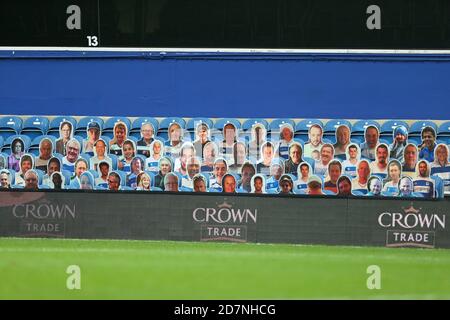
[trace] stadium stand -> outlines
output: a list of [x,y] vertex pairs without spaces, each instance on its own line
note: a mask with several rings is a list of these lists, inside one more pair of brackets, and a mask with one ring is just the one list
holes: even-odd
[[[430,185],[431,198],[439,198],[450,193],[450,170],[448,144],[450,137],[450,121],[364,120],[329,119],[246,119],[224,118],[220,119],[171,117],[162,119],[143,117],[134,118],[122,117],[54,117],[31,117],[3,116],[0,139],[2,168],[23,176],[25,169],[36,169],[43,189],[53,188],[46,176],[49,169],[46,165],[52,156],[60,159],[60,168],[66,189],[80,189],[79,172],[74,168],[72,173],[61,168],[71,168],[82,157],[88,164],[86,169],[98,190],[108,190],[107,175],[114,170],[121,178],[121,191],[146,190],[141,186],[136,185],[136,176],[145,170],[147,159],[158,164],[154,171],[147,171],[153,191],[164,191],[164,178],[168,172],[173,172],[178,181],[178,191],[187,192],[195,191],[193,180],[195,175],[202,174],[208,190],[212,192],[222,192],[223,176],[227,173],[232,174],[236,182],[235,192],[250,192],[250,180],[244,177],[251,167],[251,176],[261,172],[267,183],[265,190],[271,194],[281,192],[278,182],[282,174],[289,173],[295,186],[302,185],[302,189],[293,189],[294,194],[308,194],[308,177],[315,175],[320,179],[322,194],[329,196],[340,195],[336,179],[352,170],[342,168],[349,165],[349,153],[335,154],[338,150],[343,150],[351,143],[357,142],[361,147],[372,148],[376,157],[372,161],[364,157],[370,167],[360,171],[359,166],[364,166],[364,162],[354,161],[355,176],[351,176],[353,197],[372,193],[366,183],[371,175],[383,178],[383,184],[399,180],[388,173],[389,162],[396,160],[404,164],[407,157],[397,149],[405,148],[406,142],[396,145],[393,141],[393,134],[401,126],[408,130],[414,144],[419,146],[412,163],[415,168],[404,173],[416,181],[428,181],[427,185],[414,181],[410,196],[422,196],[428,192],[423,187]],[[99,168],[93,169],[91,162],[101,149],[86,153],[83,149],[74,151],[65,145],[64,154],[57,153],[55,147],[62,122],[69,122],[76,128],[74,138],[82,146],[88,138],[88,124],[95,121],[103,131],[101,137],[105,142],[105,158],[109,163],[108,172],[101,172]],[[119,149],[124,147],[115,137],[114,127],[117,122],[123,122],[128,130],[126,138],[134,143],[132,149],[113,153],[109,152],[110,140],[115,140]],[[205,143],[196,148],[190,143],[196,139],[195,130],[198,124],[206,124],[212,133],[208,143],[213,147],[203,154],[195,154],[205,147]],[[148,147],[149,154],[138,153],[136,147],[142,138],[141,127],[149,122],[154,128],[150,141],[160,140],[163,146],[150,143]],[[241,133],[234,143],[233,148],[219,147],[223,140],[222,130],[229,122]],[[309,141],[309,130],[314,124],[323,128],[318,147],[309,146],[312,155],[304,155],[302,150]],[[252,131],[257,124],[267,129],[257,157],[251,147]],[[187,131],[177,146],[168,145],[168,129],[174,122]],[[431,170],[420,172],[418,161],[431,156],[440,142],[440,152],[444,151],[446,160],[430,158],[425,160]],[[430,146],[422,145],[421,130],[426,127],[432,127],[439,139],[435,139]],[[365,130],[370,125],[376,126],[380,134],[379,138],[372,147],[365,139]],[[337,128],[342,125],[346,125],[351,133],[342,147],[336,140]],[[287,125],[292,128],[295,138],[290,141],[280,141],[280,128]],[[43,154],[39,144],[46,138],[53,144],[52,153]],[[29,168],[21,166],[23,155],[33,158],[33,165]],[[305,176],[299,166],[302,161],[308,163],[310,172]],[[331,162],[340,164],[338,174],[329,172]],[[380,143],[388,145],[387,155],[377,151]],[[300,154],[292,153],[291,146],[300,142]],[[398,196],[391,191],[384,190],[378,194],[387,197]],[[20,188],[24,186],[12,179],[10,185]],[[275,173],[275,165],[281,166],[282,171]],[[278,158],[282,149],[287,158]],[[262,147],[269,142],[273,143],[271,148]],[[363,159],[360,153],[355,160]],[[164,156],[169,162],[160,161]],[[198,161],[189,161],[194,156]],[[425,153],[421,148],[427,148]]]

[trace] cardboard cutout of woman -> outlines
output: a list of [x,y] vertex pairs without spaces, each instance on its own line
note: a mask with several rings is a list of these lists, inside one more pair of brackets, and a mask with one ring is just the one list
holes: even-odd
[[136,190],[139,191],[151,191],[151,177],[148,173],[144,172],[142,172],[138,174],[136,181],[137,185]]
[[122,155],[119,159],[118,165],[118,169],[127,173],[131,172],[131,163],[133,159],[136,155],[136,148],[135,143],[131,140],[127,140],[123,142],[122,147]]
[[165,156],[160,159],[159,164],[159,169],[158,173],[155,177],[154,179],[154,183],[155,187],[162,188],[160,189],[164,190],[164,177],[165,177],[167,173],[172,172],[173,168],[172,160],[169,157]]
[[25,152],[25,145],[24,141],[20,138],[17,138],[12,141],[11,146],[11,153],[9,157],[8,158],[8,168],[18,172],[20,171],[20,160],[22,156]]
[[113,131],[114,131],[114,135],[112,140],[110,142],[110,147],[109,149],[111,154],[115,154],[117,156],[122,156],[122,152],[123,152],[122,148],[123,144],[127,139],[128,132],[128,128],[124,122],[119,121],[115,123]]
[[450,154],[448,146],[444,144],[438,144],[435,149],[435,153],[434,162],[431,163],[431,175],[435,175],[440,177],[443,181],[444,187],[444,192],[446,195],[450,194],[450,167],[449,156]]
[[20,186],[24,186],[25,184],[25,180],[24,178],[27,171],[30,170],[34,169],[34,156],[30,154],[23,154],[20,160],[20,168],[19,172],[16,173],[15,178],[15,184]]

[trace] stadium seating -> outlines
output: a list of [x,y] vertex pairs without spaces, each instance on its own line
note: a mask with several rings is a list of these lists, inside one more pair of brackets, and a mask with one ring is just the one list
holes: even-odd
[[[264,126],[271,135],[267,136],[268,141],[278,145],[280,127],[286,124],[291,125],[295,133],[294,141],[297,141],[303,145],[308,139],[308,131],[312,124],[319,124],[323,129],[323,143],[335,143],[335,131],[341,125],[347,125],[351,131],[352,141],[356,140],[360,143],[364,142],[364,132],[368,125],[375,125],[380,131],[379,143],[392,144],[392,133],[397,126],[402,125],[406,127],[416,144],[421,144],[421,132],[424,127],[431,126],[436,130],[438,136],[436,143],[448,143],[450,139],[450,121],[408,121],[391,119],[386,121],[364,120],[351,121],[344,119],[333,119],[326,121],[319,119],[275,119],[270,122],[266,119],[246,119],[242,121],[234,118],[217,119],[201,118],[193,118],[187,119],[175,117],[165,118],[160,122],[154,118],[145,117],[130,119],[126,117],[114,117],[110,118],[96,117],[85,117],[78,119],[74,117],[60,117],[52,118],[29,116],[23,118],[13,116],[0,119],[10,123],[2,126],[6,133],[15,133],[5,138],[0,134],[0,146],[4,163],[8,164],[8,158],[11,153],[11,144],[16,138],[20,138],[25,143],[23,152],[32,154],[36,159],[39,155],[39,147],[41,140],[48,137],[54,144],[59,136],[59,127],[61,122],[70,121],[76,129],[74,138],[82,145],[87,136],[86,126],[92,121],[98,122],[101,128],[104,127],[103,133],[110,133],[102,136],[108,146],[113,134],[114,125],[119,121],[124,122],[129,130],[127,138],[136,143],[140,137],[140,131],[143,123],[151,123],[155,129],[154,138],[165,142],[168,136],[167,132],[171,123],[178,123],[186,132],[184,141],[189,141],[195,139],[194,133],[198,123],[206,123],[211,129],[212,134],[217,133],[217,138],[212,140],[217,143],[223,141],[222,130],[227,123],[232,123],[239,131],[241,140],[248,145],[251,135],[251,128],[258,123]],[[127,184],[127,173],[117,169],[119,162],[123,161],[121,156],[107,154],[112,162],[111,170],[117,171],[122,179],[121,190],[133,191]],[[437,176],[432,176],[435,182],[435,189],[436,197],[442,197],[450,191],[444,188],[444,181]],[[65,184],[71,189],[79,188],[78,180],[73,178],[73,173],[64,170]],[[307,162],[311,167],[312,173],[316,173],[316,168],[320,168],[321,164],[312,158],[304,157],[302,161]],[[179,178],[179,191],[192,191],[182,185],[182,180],[188,178],[179,172],[175,172]],[[233,165],[234,155],[224,154],[220,150],[216,158],[227,157],[228,165]],[[151,185],[153,192],[158,189],[154,184],[156,172],[148,172],[151,178]],[[80,157],[85,159],[89,163],[93,155],[80,150]],[[203,172],[209,190],[209,181],[213,178],[212,174]],[[45,172],[37,171],[41,181],[48,181],[48,177],[44,180]],[[354,196],[361,196],[366,192],[363,190],[354,190]],[[98,178],[98,171],[88,170],[94,178]],[[324,175],[319,175],[324,183],[328,178],[326,171]],[[145,162],[147,158],[143,155],[135,155]],[[241,179],[238,171],[235,175],[237,183]],[[220,188],[211,188],[211,192],[220,192]],[[62,161],[63,155],[53,154]],[[396,196],[384,192],[381,196]],[[324,190],[325,195],[335,194]],[[278,190],[270,190],[270,193],[276,193]],[[338,159],[345,161],[345,156]],[[42,185],[42,189],[49,186]],[[252,162],[255,167],[257,162]],[[174,164],[175,159],[171,159]],[[239,192],[243,192],[242,187]]]
[[0,134],[5,140],[10,136],[19,134],[22,128],[23,121],[21,118],[14,116],[6,116],[0,118]]
[[33,116],[23,121],[23,126],[21,130],[21,134],[23,135],[27,135],[30,139],[33,139],[38,136],[46,134],[48,130],[49,125],[49,121],[46,117],[38,116]]
[[438,129],[437,134],[438,139],[442,141],[446,144],[450,144],[450,121],[448,121],[441,124]]

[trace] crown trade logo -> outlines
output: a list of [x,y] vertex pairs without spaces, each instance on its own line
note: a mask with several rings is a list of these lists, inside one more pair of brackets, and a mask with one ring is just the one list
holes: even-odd
[[384,228],[388,229],[386,233],[386,246],[391,247],[411,246],[431,248],[435,247],[436,230],[446,230],[446,214],[430,213],[423,213],[421,208],[415,208],[412,202],[409,207],[402,207],[402,212],[383,212],[378,217],[378,225]]
[[67,220],[76,220],[76,208],[74,204],[68,204],[52,203],[49,199],[43,198],[35,202],[24,204],[17,204],[12,207],[12,214],[14,218],[20,220],[20,234],[27,237],[34,236],[64,237],[65,233],[65,224]]
[[225,197],[222,203],[216,203],[216,207],[201,207],[193,210],[193,220],[197,223],[201,223],[200,232],[200,240],[205,241],[228,241],[247,242],[247,224],[257,224],[258,210],[249,208],[236,208],[233,203],[228,202]]

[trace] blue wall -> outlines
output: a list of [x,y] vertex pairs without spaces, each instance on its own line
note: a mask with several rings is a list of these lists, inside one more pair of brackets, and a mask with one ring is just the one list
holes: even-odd
[[275,118],[280,117],[303,118],[311,117],[324,118],[355,118],[450,119],[450,56],[438,56],[312,55],[308,54],[285,55],[193,54],[128,53],[38,52],[20,52],[0,51],[0,114],[92,115],[160,116],[256,117]]

